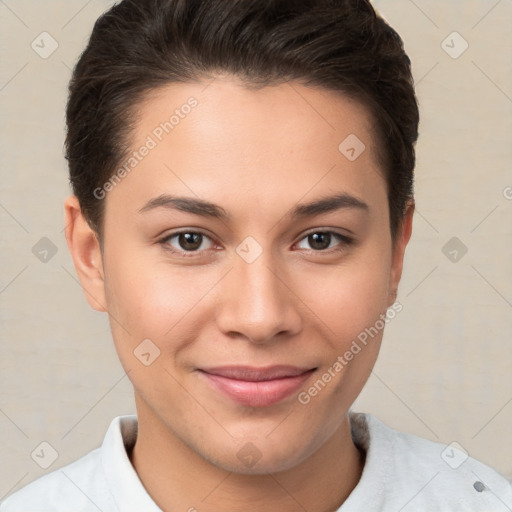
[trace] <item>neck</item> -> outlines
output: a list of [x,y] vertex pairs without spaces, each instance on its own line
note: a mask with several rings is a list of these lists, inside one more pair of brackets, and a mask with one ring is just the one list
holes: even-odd
[[211,511],[234,512],[242,509],[247,512],[266,511],[293,512],[304,510],[311,512],[332,512],[338,509],[358,483],[364,466],[364,456],[353,443],[350,433],[350,425],[347,415],[332,437],[307,459],[297,466],[283,472],[252,475],[233,473],[212,464],[187,446],[156,418],[149,408],[138,405],[138,434],[136,442],[129,456],[142,484],[155,502],[164,512],[176,510],[203,512]]

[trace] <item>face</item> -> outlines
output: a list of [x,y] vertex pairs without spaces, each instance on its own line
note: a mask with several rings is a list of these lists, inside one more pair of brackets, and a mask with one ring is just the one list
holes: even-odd
[[[81,276],[92,306],[109,312],[114,341],[121,361],[134,386],[139,415],[159,425],[206,460],[228,470],[242,472],[274,472],[296,466],[321,447],[336,432],[367,379],[378,355],[386,309],[393,304],[402,268],[402,255],[410,233],[406,231],[393,247],[390,235],[386,183],[377,161],[371,120],[363,106],[337,94],[292,83],[255,90],[246,89],[234,78],[219,77],[210,84],[172,84],[154,92],[141,103],[131,149],[138,154],[105,189],[104,252],[98,266],[101,278],[94,281]],[[244,452],[262,459],[253,470],[244,458]],[[372,325],[377,333],[361,342]]]

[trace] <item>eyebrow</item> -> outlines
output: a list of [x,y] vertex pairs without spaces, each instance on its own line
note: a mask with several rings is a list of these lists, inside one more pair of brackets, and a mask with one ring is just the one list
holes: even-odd
[[[233,217],[223,208],[218,205],[202,199],[187,197],[178,197],[167,194],[163,194],[148,201],[138,212],[143,213],[159,208],[174,209],[188,213],[228,221]],[[345,193],[324,197],[311,202],[298,205],[290,212],[286,215],[294,220],[300,218],[318,215],[344,209],[358,209],[362,211],[368,212],[370,208],[367,203],[356,197]]]

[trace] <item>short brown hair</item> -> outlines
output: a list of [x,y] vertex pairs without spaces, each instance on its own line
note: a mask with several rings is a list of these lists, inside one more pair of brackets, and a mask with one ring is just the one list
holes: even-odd
[[96,21],[87,46],[76,65],[70,82],[66,116],[67,127],[66,152],[73,191],[79,200],[84,217],[102,241],[104,204],[93,192],[109,180],[129,149],[129,142],[134,123],[134,110],[146,92],[172,82],[193,82],[213,77],[220,72],[239,76],[250,87],[278,84],[289,80],[340,92],[363,103],[372,113],[380,163],[386,177],[391,233],[394,240],[404,214],[407,200],[413,196],[413,182],[419,115],[409,60],[400,37],[375,11],[368,0],[123,0],[105,13]]

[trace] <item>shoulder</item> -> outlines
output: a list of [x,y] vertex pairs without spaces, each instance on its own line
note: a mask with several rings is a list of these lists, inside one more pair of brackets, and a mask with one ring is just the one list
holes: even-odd
[[486,512],[508,510],[512,507],[512,486],[503,476],[493,469],[468,455],[461,446],[455,443],[446,445],[392,429],[373,416],[356,414],[351,417],[362,427],[355,431],[365,431],[368,445],[368,462],[374,474],[378,475],[383,488],[388,494],[389,499],[407,510],[466,510]]
[[103,470],[100,459],[100,448],[90,452],[74,462],[41,477],[27,485],[4,500],[0,506],[0,512],[22,512],[26,511],[39,512],[57,512],[68,510],[72,503],[74,510],[85,511],[93,510],[97,512],[98,508],[94,503],[95,496],[102,492],[101,483]]
[[101,510],[105,512],[117,511],[117,507],[108,484],[109,479],[105,470],[105,457],[110,457],[108,452],[113,450],[112,446],[121,443],[122,431],[131,428],[136,424],[133,416],[119,416],[113,419],[105,436],[102,446],[91,451],[77,460],[67,465],[42,476],[6,498],[0,505],[0,512],[68,512],[72,503],[74,511],[85,512]]

